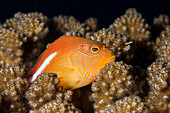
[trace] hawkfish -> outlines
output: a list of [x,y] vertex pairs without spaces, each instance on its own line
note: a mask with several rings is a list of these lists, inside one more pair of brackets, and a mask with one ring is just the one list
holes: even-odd
[[104,67],[105,65],[106,64],[115,61],[115,55],[113,55],[112,51],[105,47],[103,43],[96,41],[84,38],[78,37],[63,36],[53,42],[39,57],[35,65],[28,73],[28,80],[31,85],[41,73],[45,72],[52,73],[56,73],[60,81],[59,85],[64,87],[62,88],[65,89],[71,89],[71,90],[79,88],[87,85],[93,82],[97,74],[98,75],[99,75],[100,69]]

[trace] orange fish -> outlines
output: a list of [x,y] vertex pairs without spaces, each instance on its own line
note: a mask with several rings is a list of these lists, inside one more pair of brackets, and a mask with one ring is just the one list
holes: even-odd
[[56,73],[58,77],[60,80],[60,85],[65,89],[74,89],[82,87],[87,85],[94,81],[95,76],[99,74],[100,69],[104,67],[106,63],[111,63],[109,62],[115,61],[115,57],[109,49],[105,48],[105,45],[104,45],[100,42],[78,37],[74,37],[64,36],[65,37],[61,37],[51,44],[38,59],[36,64],[29,72],[29,80],[30,84],[34,82],[36,80],[37,76],[44,72],[52,73]]

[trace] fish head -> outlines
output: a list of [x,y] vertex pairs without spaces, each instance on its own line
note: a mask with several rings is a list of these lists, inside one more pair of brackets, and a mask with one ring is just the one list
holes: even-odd
[[76,66],[81,70],[82,68],[86,70],[88,72],[92,73],[99,74],[100,69],[104,67],[106,63],[111,63],[109,62],[115,61],[115,55],[113,55],[112,51],[110,49],[106,48],[106,47],[103,43],[96,41],[90,40],[86,40],[82,42],[81,42],[78,47],[77,52],[75,52],[72,59],[74,59],[74,61],[73,61],[75,65]]

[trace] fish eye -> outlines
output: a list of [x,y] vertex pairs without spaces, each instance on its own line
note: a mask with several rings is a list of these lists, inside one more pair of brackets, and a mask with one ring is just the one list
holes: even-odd
[[92,47],[92,52],[96,52],[100,49],[99,48],[95,47]]
[[99,46],[95,45],[92,45],[90,48],[90,52],[94,54],[97,54],[98,53],[100,49]]

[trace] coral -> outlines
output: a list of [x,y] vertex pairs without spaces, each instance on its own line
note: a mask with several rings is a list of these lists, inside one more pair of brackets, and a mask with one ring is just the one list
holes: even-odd
[[2,66],[19,65],[22,61],[22,59],[23,51],[21,47],[23,44],[23,40],[27,39],[26,38],[23,34],[18,32],[15,30],[11,28],[10,29],[2,28],[0,31],[0,65]]
[[125,64],[121,61],[122,62],[111,62],[110,64],[106,64],[105,67],[100,70],[100,75],[96,76],[95,80],[92,84],[92,88],[91,88],[94,93],[93,92],[92,97],[94,101],[94,108],[97,112],[101,109],[104,109],[111,105],[115,100],[120,98],[128,94],[132,87],[133,82],[132,78],[132,74],[133,70],[132,66]]
[[23,56],[24,63],[26,64],[26,70],[28,70],[32,67],[36,60],[37,56],[39,56],[43,49],[45,49],[45,38],[44,38],[47,34],[49,29],[48,28],[46,23],[48,18],[41,13],[34,12],[36,13],[30,13],[26,14],[22,13],[18,12],[20,13],[16,13],[13,18],[7,19],[6,21],[3,25],[3,27],[10,28],[12,28],[11,27],[15,29],[19,32],[23,33],[27,38],[24,38],[26,39],[22,41],[25,42],[22,47],[24,51]]
[[98,26],[97,22],[98,22],[96,18],[88,18],[85,22],[85,24],[91,28],[93,30],[91,31],[96,31]]
[[24,94],[28,87],[28,84],[26,79],[22,79],[21,77],[16,77],[18,78],[14,79],[11,80],[5,84],[5,88],[1,93],[3,100],[3,102],[2,107],[5,112],[16,113],[20,113],[27,112],[28,108],[28,106],[25,99]]
[[158,18],[154,18],[154,25],[160,28],[165,28],[165,26],[170,24],[168,15],[165,15],[161,14],[161,16],[160,14]]
[[170,37],[170,26],[167,26],[164,31],[162,31],[160,35],[156,40],[154,48],[155,52],[161,45],[162,41],[163,41],[169,37]]
[[[112,24],[108,27],[114,31],[118,31],[116,32],[127,34],[138,43],[138,42],[144,42],[149,40],[150,34],[149,27],[148,25],[142,17],[143,16],[134,9],[128,9],[125,14],[121,16],[122,17],[116,19],[113,24]],[[141,44],[143,43],[139,43]]]
[[169,19],[168,15],[166,15],[160,14],[159,17],[155,18],[154,19],[152,27],[151,25],[152,39],[156,40],[154,39],[159,36],[162,31],[165,30],[166,26],[170,25]]
[[69,102],[71,98],[70,98],[72,94],[72,91],[69,91],[69,90],[65,93],[58,93],[56,96],[56,100],[53,100],[45,104],[41,107],[38,109],[31,110],[30,113],[48,113],[46,112],[55,113],[57,112],[62,113],[80,113],[80,110],[76,108],[75,107],[72,103],[69,103]]
[[7,67],[4,67],[0,68],[0,85],[1,83],[0,88],[0,92],[3,90],[5,90],[5,84],[9,82],[9,81],[18,77],[22,77],[24,73],[24,68],[23,67],[15,66],[11,66]]
[[147,109],[144,105],[144,102],[141,101],[140,97],[136,96],[131,96],[133,97],[125,97],[122,99],[116,101],[115,104],[115,109],[112,110],[115,110],[115,113],[119,112],[126,113],[147,113]]
[[8,28],[12,27],[15,28],[19,31],[23,33],[29,38],[31,38],[31,40],[35,41],[39,38],[41,38],[45,36],[48,32],[48,28],[46,26],[45,22],[47,22],[47,17],[43,16],[40,12],[40,14],[36,13],[30,13],[26,14],[22,13],[19,12],[14,15],[14,18],[8,19],[6,21],[3,25],[3,26]]
[[151,113],[153,112],[164,113],[168,113],[170,104],[169,100],[170,94],[169,89],[170,91],[170,88],[167,89],[162,91],[151,91],[149,92],[149,96],[145,98],[147,99],[145,100],[149,108],[149,110]]
[[162,42],[161,46],[157,49],[158,59],[160,61],[165,62],[169,62],[170,60],[170,37],[166,37],[168,38],[163,41]]
[[26,93],[26,95],[25,95],[30,105],[33,109],[39,108],[40,107],[44,104],[51,101],[51,100],[55,99],[56,94],[59,90],[60,93],[61,88],[58,88],[59,80],[57,77],[57,75],[53,73],[49,73],[45,72],[43,73],[37,77],[36,81],[31,85]]
[[80,24],[80,22],[72,16],[66,16],[60,15],[58,16],[57,16],[53,18],[54,24],[55,27],[57,32],[62,35],[68,31],[70,31],[72,25],[79,24]]
[[149,66],[147,70],[148,70],[149,76],[147,80],[150,87],[149,95],[145,98],[145,102],[146,101],[149,108],[150,112],[167,112],[170,104],[168,100],[169,100],[170,93],[169,92],[170,89],[169,86],[170,81],[169,76],[170,65],[169,63],[159,62],[155,62],[150,66]]
[[151,63],[153,64],[147,68],[148,72],[148,76],[149,75],[147,80],[149,85],[152,90],[158,90],[158,91],[163,89],[167,87],[168,83],[167,82],[169,78],[168,76],[169,72],[169,68],[170,68],[168,65],[170,64],[166,64],[163,62],[153,62],[155,63]]
[[103,29],[98,31],[94,33],[90,36],[86,37],[89,39],[90,39],[102,42],[103,43],[107,46],[106,47],[110,48],[119,60],[122,59],[120,60],[126,61],[130,60],[133,56],[134,45],[133,44],[133,40],[130,40],[130,37],[126,36],[128,35],[119,34],[110,30],[111,29],[107,29],[103,28]]
[[80,24],[76,24],[69,27],[71,28],[70,31],[66,32],[65,35],[68,36],[73,36],[82,37],[86,37],[86,35],[88,35],[91,30],[91,28],[85,24],[84,23]]

